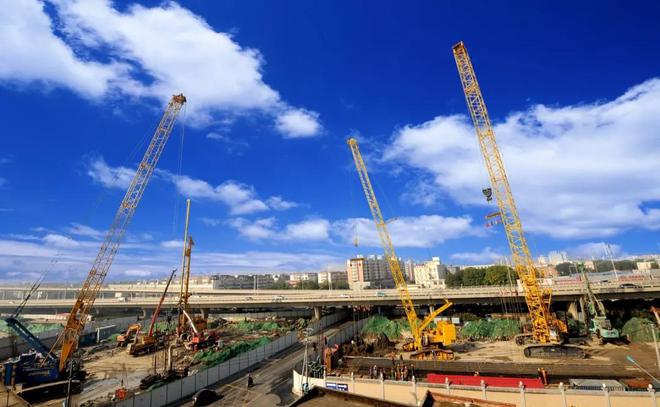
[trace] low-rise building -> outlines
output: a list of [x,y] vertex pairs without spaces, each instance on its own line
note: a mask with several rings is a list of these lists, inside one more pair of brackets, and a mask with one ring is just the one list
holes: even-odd
[[423,263],[414,264],[414,280],[417,286],[427,288],[445,288],[445,281],[446,271],[441,262],[439,257],[432,257],[432,259]]
[[323,271],[318,273],[318,284],[323,285],[327,284],[330,287],[334,286],[335,288],[340,283],[347,283],[347,273],[343,271]]
[[289,285],[292,287],[297,287],[301,286],[304,282],[309,281],[318,283],[318,274],[311,272],[305,272],[301,273],[293,273],[289,275]]

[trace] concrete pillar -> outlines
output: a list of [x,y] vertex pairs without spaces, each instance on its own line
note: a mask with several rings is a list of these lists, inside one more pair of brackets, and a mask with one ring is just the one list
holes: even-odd
[[322,316],[322,308],[318,306],[315,306],[313,310],[314,311],[313,320],[316,321],[320,320]]
[[146,308],[142,308],[142,319],[146,319],[148,314],[148,312]]
[[569,303],[568,307],[568,311],[567,311],[572,318],[577,321],[579,319],[578,302],[576,301],[572,301],[574,302]]
[[655,389],[654,389],[652,384],[649,384],[647,389],[650,394],[652,402],[652,406],[654,407],[658,407],[657,404],[656,398],[656,394]]
[[526,407],[526,402],[525,391],[524,386],[522,382],[519,382],[519,386],[521,402],[521,407]]
[[[381,395],[381,399],[385,400],[385,387],[383,374],[381,372],[380,379]],[[353,374],[351,377],[353,378]]]
[[607,407],[611,407],[610,399],[609,395],[609,391],[606,385],[603,382],[602,387],[604,393],[605,401],[604,406]]
[[563,407],[568,407],[567,404],[566,394],[565,391],[565,387],[562,381],[561,383],[560,381],[559,388],[561,394],[563,405]]
[[418,406],[419,403],[417,395],[417,389],[416,380],[415,376],[412,376],[412,391],[413,393],[415,406]]
[[483,379],[482,379],[480,383],[480,386],[482,390],[482,398],[485,400],[487,400],[487,396],[486,385]]
[[206,320],[207,320],[209,316],[210,310],[209,308],[202,308],[201,311],[202,317]]
[[450,383],[448,378],[446,376],[445,380],[446,394],[449,395],[450,395]]

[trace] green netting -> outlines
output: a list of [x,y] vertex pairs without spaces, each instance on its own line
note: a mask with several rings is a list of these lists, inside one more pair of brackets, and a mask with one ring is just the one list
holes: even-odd
[[275,331],[283,328],[278,323],[274,322],[258,322],[240,321],[236,326],[237,329],[244,331]]
[[384,334],[390,341],[394,341],[400,338],[403,334],[403,332],[410,332],[410,327],[406,319],[389,320],[388,318],[378,315],[377,315],[370,318],[365,324],[362,329],[362,334],[367,335],[377,335]]
[[262,337],[252,341],[240,341],[226,347],[219,351],[209,350],[203,350],[196,353],[194,357],[195,361],[203,363],[207,367],[211,367],[220,364],[233,357],[266,344],[270,342],[270,339],[266,337]]
[[476,340],[484,339],[503,340],[509,339],[521,332],[519,321],[513,320],[488,320],[480,319],[478,320],[467,322],[460,331],[460,336],[465,339]]
[[[22,321],[26,326],[31,333],[35,334],[47,331],[54,330],[62,329],[62,324],[58,323],[26,323]],[[0,330],[5,332],[9,332],[9,329],[6,324],[5,320],[0,320]]]
[[651,329],[655,330],[657,338],[660,338],[660,331],[650,319],[633,317],[624,324],[622,331],[622,335],[626,336],[631,342],[653,342],[653,334]]

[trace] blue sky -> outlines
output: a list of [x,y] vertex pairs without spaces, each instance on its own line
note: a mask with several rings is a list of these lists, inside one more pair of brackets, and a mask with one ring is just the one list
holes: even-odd
[[[381,253],[345,139],[352,134],[359,139],[386,217],[398,217],[390,226],[399,256],[421,260],[438,254],[445,263],[489,263],[509,254],[501,228],[485,229],[483,217],[496,209],[485,202],[480,192],[487,182],[450,48],[456,41],[464,40],[471,55],[497,133],[532,252],[537,255],[560,249],[581,257],[601,256],[606,242],[620,255],[658,252],[660,220],[660,104],[658,4],[650,1],[636,4],[548,2],[488,2],[473,4],[426,2],[269,2],[53,1],[7,0],[0,19],[0,93],[4,122],[0,146],[0,279],[29,280],[42,270],[51,269],[50,279],[78,282],[85,276],[135,167],[170,95],[181,91],[189,98],[135,217],[109,280],[163,276],[180,262],[184,198],[193,198],[191,232],[197,242],[192,259],[196,273],[301,271],[340,268],[349,255]],[[351,245],[356,229],[361,246]]]

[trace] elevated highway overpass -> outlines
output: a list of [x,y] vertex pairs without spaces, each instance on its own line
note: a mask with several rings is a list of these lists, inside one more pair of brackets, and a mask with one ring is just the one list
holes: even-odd
[[[398,306],[400,302],[396,289],[355,291],[347,290],[213,290],[196,290],[190,299],[191,306],[209,312],[233,309],[267,309],[363,306]],[[514,301],[525,302],[521,290],[505,286],[485,286],[445,289],[425,289],[409,290],[415,304],[421,307],[434,306],[443,303],[446,298],[456,304],[500,304],[504,301]],[[660,297],[660,280],[649,279],[623,284],[610,282],[593,285],[593,290],[602,300],[652,300]],[[134,292],[130,298],[98,297],[94,305],[96,313],[113,313],[140,310],[146,313],[156,307],[159,298],[143,292]],[[69,311],[74,301],[73,297],[62,299],[31,299],[25,306],[25,313],[46,313],[51,314]],[[574,302],[584,295],[584,286],[578,283],[553,286],[553,303]],[[8,313],[14,310],[19,300],[0,300],[0,313]],[[177,308],[177,297],[169,296],[163,305],[165,309]]]

